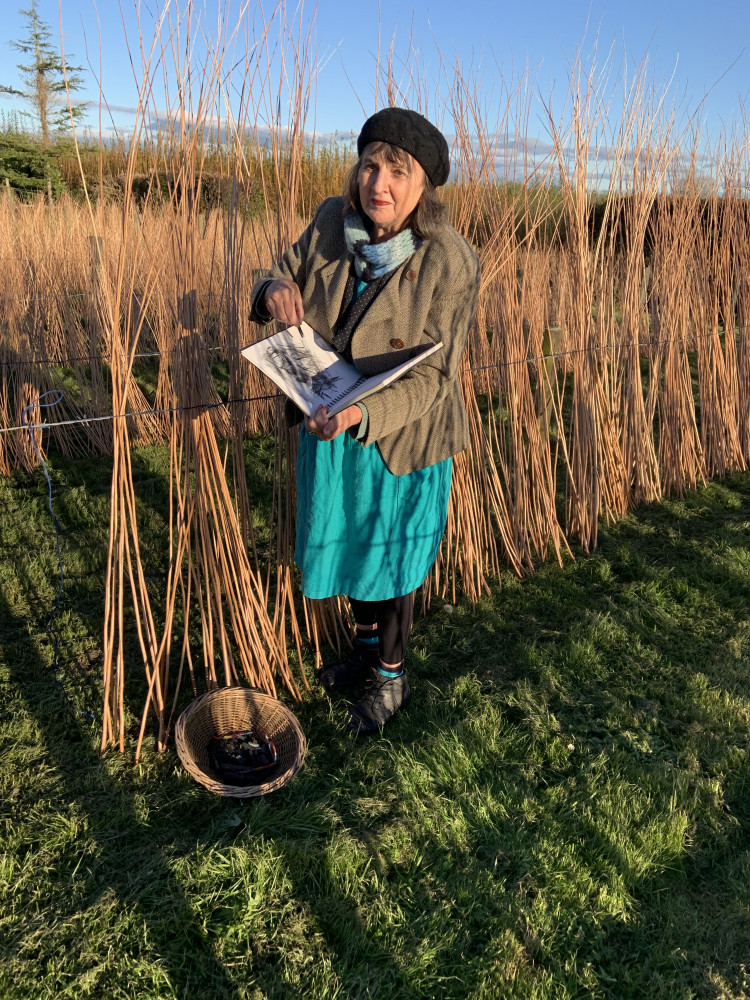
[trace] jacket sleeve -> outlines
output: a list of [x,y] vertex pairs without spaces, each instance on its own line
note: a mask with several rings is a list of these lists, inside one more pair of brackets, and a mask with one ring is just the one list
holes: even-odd
[[443,348],[405,374],[402,378],[366,398],[369,419],[365,435],[359,440],[366,446],[397,431],[427,414],[434,405],[456,390],[456,384],[468,335],[475,317],[480,283],[479,259],[470,250],[454,279],[442,293],[434,295],[428,314],[424,332],[432,342],[443,342]]

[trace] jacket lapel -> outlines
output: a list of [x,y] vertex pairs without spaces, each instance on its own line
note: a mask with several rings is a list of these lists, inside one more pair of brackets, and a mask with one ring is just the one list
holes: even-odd
[[316,328],[329,342],[332,338],[334,327],[340,314],[350,268],[350,258],[347,256],[330,261],[319,269],[319,280],[322,293],[322,302],[316,301],[315,306],[325,304],[325,310],[327,329]]

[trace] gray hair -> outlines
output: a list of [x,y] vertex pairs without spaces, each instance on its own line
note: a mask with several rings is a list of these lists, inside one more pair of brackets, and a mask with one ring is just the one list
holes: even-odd
[[[389,164],[401,166],[411,175],[414,160],[411,155],[399,147],[385,142],[374,142],[369,144],[353,165],[347,176],[343,191],[344,215],[353,210],[362,215],[363,211],[360,201],[358,179],[365,153],[369,156],[376,156],[381,153]],[[423,188],[420,199],[409,220],[409,224],[417,237],[427,238],[447,221],[447,209],[438,196],[436,188],[423,171]]]

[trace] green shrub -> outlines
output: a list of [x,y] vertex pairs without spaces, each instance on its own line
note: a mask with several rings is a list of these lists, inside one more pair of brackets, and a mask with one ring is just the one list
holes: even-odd
[[66,189],[52,152],[44,149],[32,137],[19,132],[7,131],[0,133],[0,184],[5,184],[6,180],[18,195],[25,198],[30,197],[37,193],[46,192],[50,186],[53,194],[58,195]]

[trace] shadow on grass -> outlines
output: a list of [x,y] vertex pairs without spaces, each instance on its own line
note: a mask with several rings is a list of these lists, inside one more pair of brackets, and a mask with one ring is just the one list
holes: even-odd
[[[73,987],[73,995],[90,995],[83,985],[75,986],[76,979],[85,982],[92,966],[101,966],[104,955],[92,953],[96,945],[77,934],[77,913],[96,906],[109,894],[120,908],[142,922],[146,948],[165,975],[172,995],[221,1000],[235,1000],[239,995],[234,984],[214,954],[212,943],[193,915],[191,901],[171,869],[161,844],[149,833],[126,775],[112,774],[92,747],[92,733],[84,718],[73,711],[61,689],[54,682],[50,668],[41,662],[32,642],[23,638],[25,622],[16,620],[12,608],[0,600],[5,650],[12,682],[34,722],[38,744],[44,748],[45,767],[52,768],[57,779],[55,793],[88,833],[87,856],[80,855],[73,871],[59,871],[54,901],[31,919],[32,924],[54,924],[58,933],[39,935],[26,929],[36,941],[35,965],[59,967],[61,993],[69,985]],[[13,935],[2,944],[8,955],[24,951],[21,938]],[[113,939],[107,943],[115,950],[126,943]],[[68,924],[68,934],[59,931]],[[100,929],[106,941],[106,927]]]
[[[223,934],[236,935],[237,918],[258,886],[234,887],[225,898],[218,883],[190,890],[184,871],[223,854],[246,828],[256,828],[275,854],[288,880],[289,892],[277,916],[267,915],[282,941],[301,943],[299,929],[316,934],[326,965],[319,978],[322,993],[338,981],[352,998],[390,995],[417,1000],[393,958],[367,930],[350,895],[339,889],[327,849],[308,851],[310,831],[303,816],[328,800],[327,789],[315,786],[311,801],[240,802],[212,797],[182,775],[175,781],[173,754],[160,758],[147,786],[137,778],[130,754],[101,756],[94,750],[92,727],[76,711],[25,633],[26,624],[0,599],[3,644],[14,696],[29,714],[44,770],[55,774],[54,798],[59,815],[44,814],[49,828],[72,816],[84,832],[83,853],[60,847],[56,872],[46,873],[32,892],[35,912],[18,913],[0,953],[53,973],[60,983],[60,996],[96,996],[103,985],[97,978],[108,964],[119,979],[132,966],[132,984],[118,987],[117,996],[190,997],[196,1000],[238,1000],[249,996],[283,1000],[307,1000],[313,993],[285,970],[284,947],[254,947],[232,954],[228,965],[220,955]],[[162,815],[153,817],[155,803],[145,803],[146,794],[156,800]],[[31,975],[23,979],[29,995],[35,994]],[[26,846],[36,855],[41,846],[36,840]],[[113,917],[111,928],[96,921],[105,920],[109,911]],[[57,845],[51,841],[46,852],[54,858]],[[222,900],[205,908],[213,893]],[[118,953],[108,963],[106,950]]]

